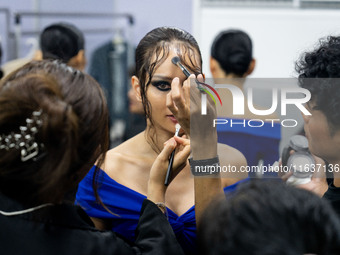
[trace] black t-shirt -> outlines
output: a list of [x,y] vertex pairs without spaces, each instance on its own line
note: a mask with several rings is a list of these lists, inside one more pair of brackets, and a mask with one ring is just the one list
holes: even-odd
[[333,183],[332,181],[329,185],[328,189],[324,195],[323,198],[327,199],[329,201],[333,208],[336,212],[340,219],[340,188],[333,185]]

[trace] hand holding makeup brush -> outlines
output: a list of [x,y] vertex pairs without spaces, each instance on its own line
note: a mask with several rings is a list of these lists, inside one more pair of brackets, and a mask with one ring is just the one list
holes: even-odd
[[180,137],[173,137],[164,144],[164,147],[160,154],[157,157],[151,168],[149,181],[148,186],[147,198],[152,201],[157,202],[163,202],[165,193],[167,186],[164,185],[164,182],[166,175],[169,163],[169,157],[175,149],[175,154],[173,160],[171,175],[169,180],[169,184],[185,166],[190,153],[190,143],[189,139],[184,138]]

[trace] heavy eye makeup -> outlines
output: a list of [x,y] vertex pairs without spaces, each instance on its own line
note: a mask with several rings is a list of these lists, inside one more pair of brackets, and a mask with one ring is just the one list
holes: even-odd
[[171,89],[171,83],[169,81],[161,80],[153,80],[155,81],[151,81],[151,84],[159,90],[162,91],[170,91]]

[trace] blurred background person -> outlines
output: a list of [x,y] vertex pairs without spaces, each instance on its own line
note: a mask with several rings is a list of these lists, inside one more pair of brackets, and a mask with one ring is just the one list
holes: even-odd
[[70,66],[79,70],[84,71],[86,65],[85,48],[85,42],[83,32],[71,23],[61,22],[63,23],[55,23],[48,26],[41,32],[40,39],[40,46],[43,59],[56,59],[60,60]]
[[[232,104],[233,100],[231,92],[225,89],[219,89],[219,94],[221,98],[223,105],[217,105],[217,111],[218,117],[229,121],[234,121],[238,123],[252,119],[261,120],[264,122],[263,126],[254,128],[246,125],[217,125],[218,137],[218,142],[227,144],[241,151],[246,158],[249,166],[273,164],[279,157],[279,145],[281,137],[281,128],[279,123],[275,123],[264,121],[266,119],[280,119],[276,114],[262,116],[256,115],[250,112],[247,105],[247,99],[244,100],[244,115],[240,116],[234,116]],[[235,29],[231,29],[220,32],[214,40],[211,47],[210,70],[216,84],[232,84],[244,92],[245,78],[252,73],[256,65],[256,61],[253,57],[253,48],[252,41],[248,34],[243,31]],[[249,173],[250,176],[254,176],[254,173]],[[261,107],[255,107],[257,110]]]
[[51,59],[59,60],[76,69],[84,71],[87,62],[85,54],[85,42],[83,32],[71,23],[61,22],[57,22],[49,25],[43,29],[39,36],[39,44],[33,39],[29,40],[31,44],[31,49],[26,57],[12,60],[4,64],[3,67],[5,75],[6,75],[21,67],[32,60]]

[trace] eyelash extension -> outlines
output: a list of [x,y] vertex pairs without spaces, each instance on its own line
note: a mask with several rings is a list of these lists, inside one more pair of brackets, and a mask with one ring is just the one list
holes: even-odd
[[[155,81],[150,83],[159,90],[162,91],[167,91],[171,90],[171,84],[169,82],[165,81]],[[167,88],[162,88],[160,87],[164,85],[165,86],[167,86]]]

